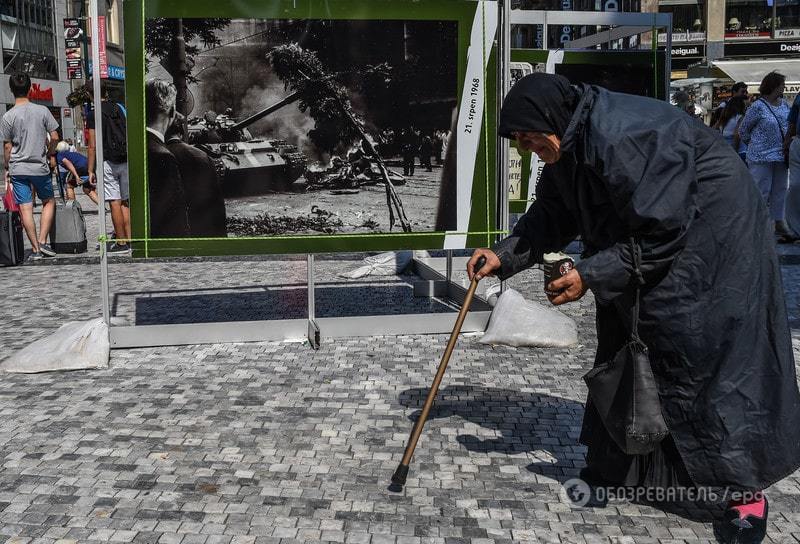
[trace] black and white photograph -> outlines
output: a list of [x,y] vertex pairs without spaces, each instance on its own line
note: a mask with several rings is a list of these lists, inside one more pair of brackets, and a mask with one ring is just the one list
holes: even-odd
[[201,19],[149,18],[145,24],[146,73],[145,98],[150,237],[238,237],[446,231],[454,228],[454,165],[447,165],[448,147],[455,159],[453,129],[458,93],[458,23],[454,21]]

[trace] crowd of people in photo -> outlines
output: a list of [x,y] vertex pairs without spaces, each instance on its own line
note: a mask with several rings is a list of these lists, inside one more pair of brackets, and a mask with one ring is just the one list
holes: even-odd
[[414,176],[416,169],[416,163],[418,158],[420,167],[428,172],[432,172],[434,164],[438,166],[442,166],[451,134],[450,130],[436,130],[425,132],[412,125],[396,130],[389,128],[383,130],[379,136],[379,151],[385,157],[401,156],[404,176]]
[[[776,238],[779,243],[792,243],[800,241],[800,94],[796,97],[791,105],[784,99],[785,76],[774,71],[765,75],[756,94],[750,94],[745,82],[736,82],[731,89],[731,96],[720,104],[713,112],[710,123],[733,148],[746,165],[767,206],[774,225]],[[695,114],[694,102],[682,91],[674,95],[676,105],[691,115]]]

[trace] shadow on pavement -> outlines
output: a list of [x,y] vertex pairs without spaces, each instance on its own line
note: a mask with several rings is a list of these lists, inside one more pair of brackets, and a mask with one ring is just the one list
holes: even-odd
[[[164,292],[123,292],[114,294],[112,309],[114,315],[125,315],[126,307],[134,306],[132,320],[137,325],[148,325],[182,323],[203,323],[291,319],[305,319],[307,315],[307,290],[305,286],[252,286],[236,290],[232,288],[187,290]],[[439,299],[413,296],[413,285],[403,282],[353,285],[345,284],[317,284],[315,296],[316,317],[336,317],[456,312],[457,308]]]
[[[463,433],[456,438],[467,450],[475,452],[499,452],[511,455],[523,453],[546,452],[552,459],[529,464],[526,469],[564,484],[569,480],[578,477],[578,472],[585,463],[583,459],[576,459],[575,450],[579,447],[578,440],[584,408],[583,403],[544,394],[478,386],[456,385],[440,389],[428,420],[457,416],[483,428],[496,431],[500,437],[485,439]],[[723,505],[689,501],[655,502],[636,499],[631,504],[652,507],[695,522],[712,523],[722,518]],[[418,409],[408,417],[415,422],[418,418],[428,392],[428,388],[414,388],[402,392],[398,399],[402,406]],[[593,499],[588,506],[602,506],[606,505]]]

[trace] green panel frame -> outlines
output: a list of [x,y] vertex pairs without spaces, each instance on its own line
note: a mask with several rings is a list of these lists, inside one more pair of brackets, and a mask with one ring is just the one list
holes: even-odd
[[[131,217],[134,257],[245,255],[361,251],[381,251],[405,249],[442,249],[445,241],[445,232],[342,234],[228,238],[150,238],[146,221],[147,183],[144,94],[145,71],[144,22],[148,17],[195,18],[201,17],[259,19],[402,20],[427,20],[456,21],[458,25],[458,101],[463,90],[471,28],[477,9],[498,9],[495,3],[484,4],[470,0],[297,0],[239,0],[232,2],[213,0],[126,0],[124,4],[126,80]],[[496,83],[496,52],[494,47],[485,53],[490,60],[484,74],[485,88],[484,120],[472,188],[472,204],[468,233],[467,247],[489,245],[497,234],[496,221],[495,117]]]
[[[655,98],[663,100],[667,98],[664,94],[666,88],[665,77],[665,70],[666,56],[662,50],[654,51],[610,51],[604,50],[582,51],[565,51],[563,59],[559,64],[594,64],[607,66],[624,65],[650,65],[653,69],[653,83],[656,94]],[[525,49],[511,49],[511,62],[546,63],[550,52],[546,50]],[[531,156],[530,152],[519,152],[522,158],[521,194],[527,196],[530,174]],[[509,213],[525,213],[528,205],[528,199],[509,199]]]

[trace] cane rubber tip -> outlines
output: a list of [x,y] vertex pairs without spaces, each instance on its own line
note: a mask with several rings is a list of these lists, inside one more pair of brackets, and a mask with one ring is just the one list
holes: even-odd
[[389,489],[392,491],[400,491],[405,484],[409,470],[409,466],[407,465],[400,464],[391,478],[392,484]]

